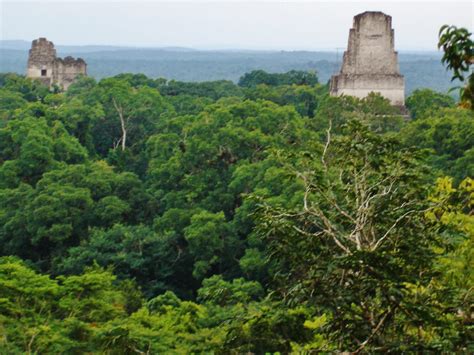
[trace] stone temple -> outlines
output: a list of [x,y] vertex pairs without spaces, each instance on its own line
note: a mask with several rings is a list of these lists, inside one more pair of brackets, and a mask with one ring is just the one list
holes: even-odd
[[27,77],[39,80],[49,87],[57,85],[62,89],[66,90],[75,79],[80,75],[87,75],[87,66],[85,62],[82,58],[75,59],[69,56],[64,58],[58,58],[56,55],[56,50],[53,43],[44,38],[40,38],[33,41],[29,53],[27,73]]
[[338,75],[332,76],[330,84],[330,94],[334,96],[347,95],[363,98],[371,92],[377,92],[388,99],[395,106],[404,106],[404,77],[400,75],[398,63],[398,55],[394,48],[394,31],[391,26],[391,17],[381,12],[364,12],[354,17],[353,26],[350,30],[347,51],[344,52],[342,67]]

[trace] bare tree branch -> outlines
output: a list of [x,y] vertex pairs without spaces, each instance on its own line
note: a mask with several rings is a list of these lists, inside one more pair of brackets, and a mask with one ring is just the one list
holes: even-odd
[[372,332],[368,338],[363,342],[361,344],[358,349],[357,348],[354,352],[354,354],[356,354],[363,350],[366,345],[367,345],[380,329],[388,316],[392,311],[390,309],[386,311],[384,315],[380,320],[376,327]]
[[417,212],[416,210],[410,210],[405,213],[398,218],[397,219],[386,232],[375,244],[372,248],[372,251],[376,250],[381,243],[386,239],[391,232],[397,225],[397,224],[407,216],[412,213]]
[[124,151],[126,147],[126,140],[127,136],[126,121],[128,121],[129,120],[125,118],[123,113],[123,109],[121,105],[117,104],[115,98],[112,98],[113,105],[117,112],[119,116],[121,124],[122,135],[121,139],[122,147],[122,151]]
[[327,134],[327,138],[326,142],[321,158],[322,163],[325,169],[326,172],[328,170],[327,165],[325,161],[325,156],[327,152],[327,150],[330,144],[331,140],[332,118],[329,121],[329,126],[326,132]]

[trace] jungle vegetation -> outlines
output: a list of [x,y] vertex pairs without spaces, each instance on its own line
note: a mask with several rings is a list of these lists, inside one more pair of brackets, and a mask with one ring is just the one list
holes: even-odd
[[122,74],[97,81],[83,76],[64,93],[15,74],[0,74],[0,348],[2,353],[210,353],[369,352],[473,352],[474,172],[474,115],[467,93],[460,105],[447,95],[423,88],[415,91],[405,100],[412,117],[404,117],[377,93],[362,99],[330,96],[315,72],[291,71],[281,75],[255,70],[243,76],[237,85],[229,81],[195,83],[153,79],[141,74]]

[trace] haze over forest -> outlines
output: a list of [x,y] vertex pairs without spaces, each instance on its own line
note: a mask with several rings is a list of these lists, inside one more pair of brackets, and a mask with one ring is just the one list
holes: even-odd
[[[242,75],[253,70],[261,69],[270,72],[286,72],[290,70],[299,70],[316,71],[321,82],[325,82],[340,69],[343,51],[336,52],[324,51],[262,51],[248,50],[206,51],[187,48],[142,48],[107,46],[60,46],[56,47],[59,56],[83,57],[88,64],[88,74],[97,79],[124,73],[142,73],[153,78],[163,78],[184,81],[197,81],[230,80],[237,82]],[[417,88],[428,88],[445,93],[452,87],[458,84],[451,82],[451,73],[440,63],[441,53],[436,51],[423,52],[403,51],[399,53],[400,69],[405,76],[407,95]],[[31,42],[23,41],[0,41],[0,67],[2,71],[24,74]]]
[[437,49],[437,31],[445,23],[472,28],[472,3],[468,1],[446,1],[442,2],[420,1],[401,2],[379,1],[333,1],[299,1],[277,2],[268,1],[212,2],[197,0],[171,2],[147,0],[135,2],[94,1],[93,5],[85,1],[73,0],[51,2],[29,0],[2,2],[0,15],[2,19],[0,41],[0,71],[25,74],[27,52],[33,39],[43,36],[54,42],[60,56],[82,56],[88,64],[88,74],[98,79],[126,72],[143,73],[151,77],[184,81],[237,80],[242,75],[253,70],[261,69],[271,72],[285,72],[293,69],[316,71],[321,82],[325,82],[339,70],[342,54],[347,46],[347,38],[353,15],[369,9],[384,11],[392,15],[395,34],[395,48],[399,51],[400,69],[406,80],[407,95],[417,88],[425,87],[443,92],[456,85],[450,82],[451,76],[440,63],[441,54]]

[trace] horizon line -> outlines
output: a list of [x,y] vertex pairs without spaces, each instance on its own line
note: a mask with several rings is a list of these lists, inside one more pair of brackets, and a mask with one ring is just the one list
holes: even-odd
[[[194,46],[165,44],[141,44],[137,45],[129,44],[99,44],[95,43],[81,44],[69,44],[57,43],[52,41],[56,47],[117,47],[123,49],[164,49],[175,48],[198,51],[257,51],[280,52],[297,52],[301,51],[316,52],[342,52],[348,49],[345,47],[336,46],[332,47],[293,47],[295,48],[287,47],[253,47],[237,46],[233,47],[225,45],[205,46]],[[395,49],[397,52],[439,52],[439,48],[422,48],[400,47]],[[1,43],[8,42],[21,42],[30,43],[34,40],[16,39],[0,39],[0,49],[22,50],[17,48],[5,48]]]

